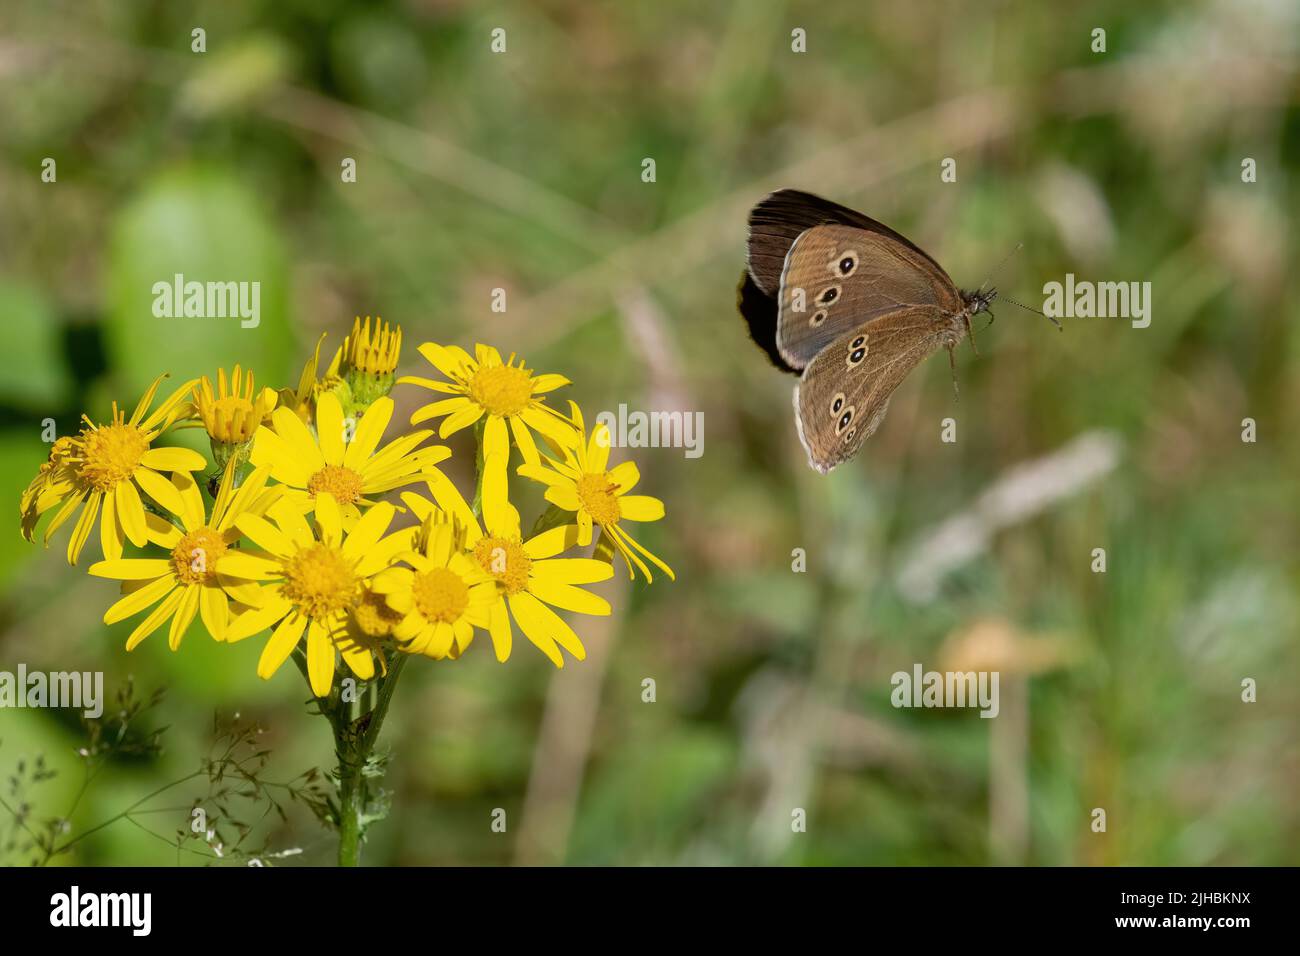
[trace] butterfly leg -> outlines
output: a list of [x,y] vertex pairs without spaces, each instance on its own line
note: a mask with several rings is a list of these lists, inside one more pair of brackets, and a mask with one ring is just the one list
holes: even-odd
[[950,366],[954,391],[954,395],[955,401],[959,401],[959,393],[956,369],[955,356],[955,350],[953,346],[949,345],[947,349],[950,361]]
[[973,352],[977,357],[979,354],[973,335],[973,331],[968,313],[963,312],[962,316],[969,341],[972,347]]

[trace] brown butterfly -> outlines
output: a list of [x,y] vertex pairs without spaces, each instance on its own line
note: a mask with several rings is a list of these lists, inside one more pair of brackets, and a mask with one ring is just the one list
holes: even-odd
[[823,474],[854,455],[884,419],[892,392],[912,369],[940,347],[952,350],[971,332],[970,317],[987,310],[997,294],[995,289],[963,292],[928,254],[892,229],[856,211],[798,190],[778,190],[759,202],[750,213],[747,268],[739,289],[738,304],[754,339],[780,368],[802,375],[794,394],[796,426],[812,467]]

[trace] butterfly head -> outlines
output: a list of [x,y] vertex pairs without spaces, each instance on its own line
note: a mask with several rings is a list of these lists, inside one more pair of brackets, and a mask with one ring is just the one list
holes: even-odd
[[997,298],[997,288],[992,288],[982,289],[969,292],[963,292],[962,295],[967,315],[972,316],[990,310],[991,303]]

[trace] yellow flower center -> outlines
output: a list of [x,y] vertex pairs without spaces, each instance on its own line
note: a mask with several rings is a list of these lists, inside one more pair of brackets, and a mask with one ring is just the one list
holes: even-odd
[[131,476],[145,453],[149,450],[149,440],[144,432],[134,425],[117,421],[109,425],[87,430],[82,433],[82,462],[78,470],[79,476],[97,490],[107,490]]
[[308,482],[308,491],[314,497],[321,492],[328,492],[341,504],[353,504],[360,499],[362,490],[362,478],[360,474],[344,466],[328,465],[312,475]]
[[516,594],[526,589],[531,565],[531,560],[525,552],[519,539],[511,540],[499,537],[485,537],[479,539],[474,548],[474,554],[483,569],[503,584],[509,594]]
[[360,631],[368,637],[377,638],[389,636],[395,625],[402,620],[403,615],[388,607],[382,595],[366,588],[352,613],[354,621]]
[[176,577],[184,584],[206,584],[216,582],[216,563],[227,551],[227,545],[220,534],[205,526],[185,535],[173,550],[171,558]]
[[416,608],[428,621],[435,622],[452,623],[459,619],[469,602],[469,589],[460,576],[446,568],[435,568],[429,571],[415,574],[412,586],[412,593]]
[[582,508],[598,525],[615,525],[621,516],[620,507],[615,493],[618,486],[610,482],[607,473],[586,473],[580,476],[576,483],[577,493]]
[[285,580],[281,587],[284,596],[298,606],[301,612],[318,620],[353,606],[359,597],[359,583],[352,564],[339,550],[324,544],[314,544],[303,549],[284,561]]
[[491,413],[500,416],[509,416],[517,414],[526,408],[532,400],[531,376],[525,368],[507,365],[479,367],[473,374],[468,383],[468,388],[471,399]]

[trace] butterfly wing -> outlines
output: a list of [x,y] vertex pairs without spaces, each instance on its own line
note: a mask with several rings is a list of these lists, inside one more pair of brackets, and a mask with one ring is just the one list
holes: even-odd
[[942,276],[944,271],[926,253],[903,236],[881,223],[855,210],[799,190],[783,189],[772,193],[755,205],[749,216],[748,269],[759,289],[768,296],[776,296],[787,256],[796,239],[805,231],[818,225],[835,224],[853,226],[889,239],[906,248],[927,262]]
[[865,439],[873,433],[884,418],[892,393],[913,368],[944,344],[944,332],[952,330],[952,315],[935,305],[908,306],[859,324],[823,349],[804,369],[800,383],[794,391],[796,425],[811,466],[823,474],[857,453]]
[[961,294],[946,273],[925,256],[885,235],[851,226],[834,224],[811,227],[797,238],[787,255],[778,294],[777,348],[786,363],[802,369],[820,352],[844,333],[872,319],[906,306],[934,306],[951,313],[962,310]]
[[776,334],[779,309],[775,298],[763,292],[747,270],[742,276],[737,292],[737,306],[748,327],[751,337],[767,354],[771,362],[782,371],[798,374],[798,370],[785,361],[777,347]]

